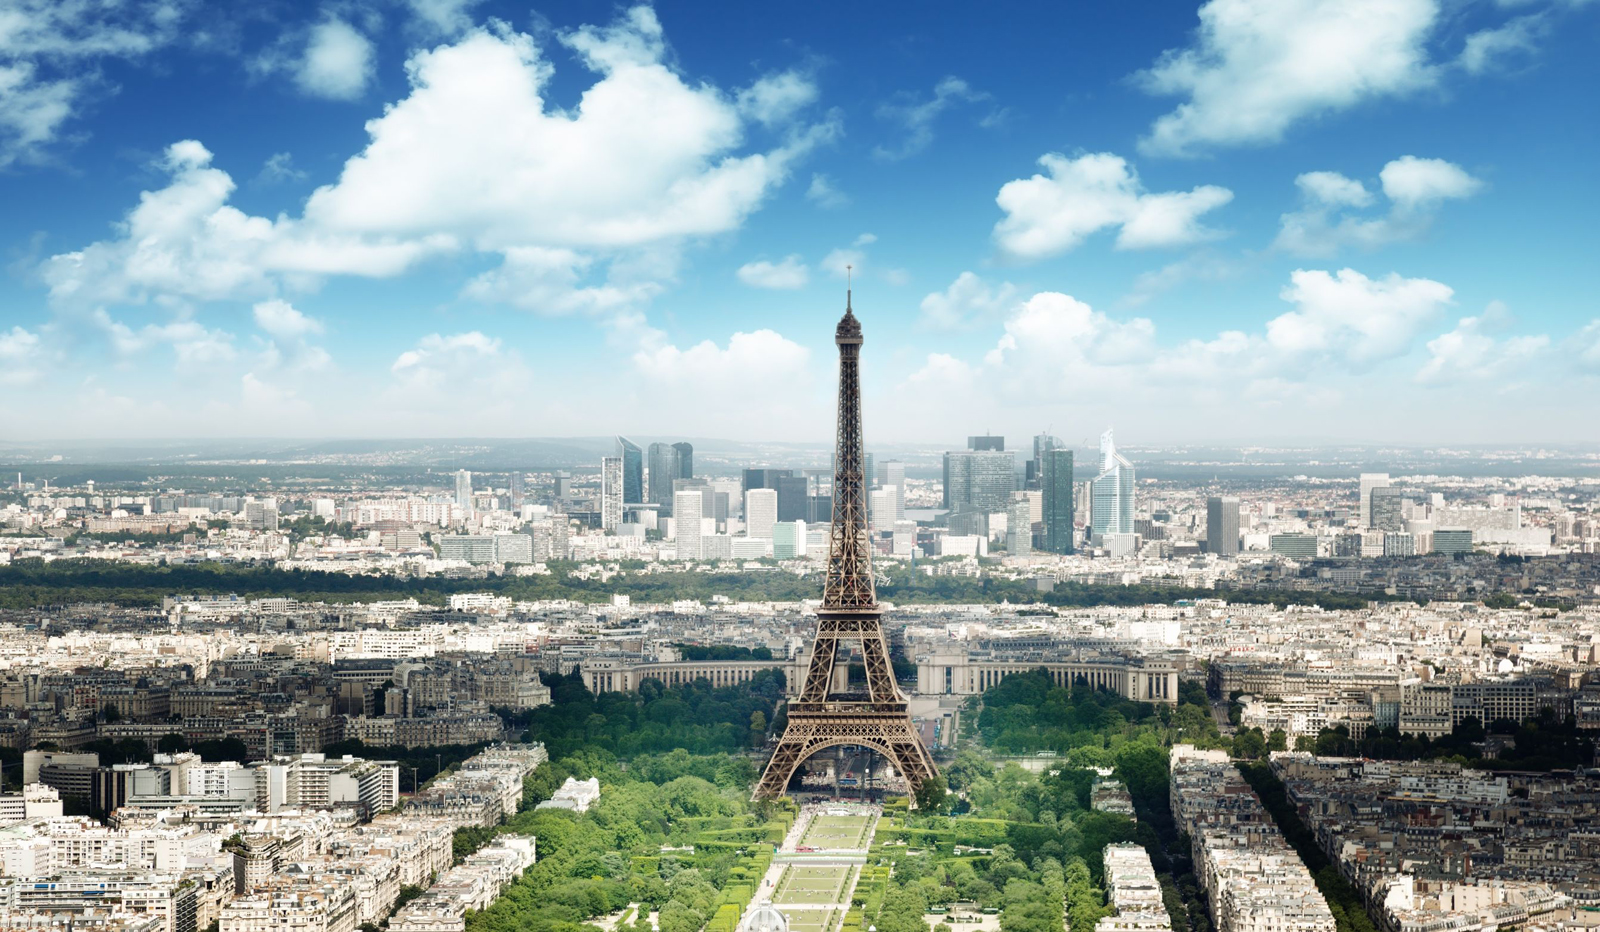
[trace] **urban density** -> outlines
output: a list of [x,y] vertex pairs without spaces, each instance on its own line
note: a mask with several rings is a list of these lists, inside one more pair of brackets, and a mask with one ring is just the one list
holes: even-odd
[[1600,932],[1600,314],[1592,298],[1600,127],[1600,4],[1574,0],[1192,0],[1174,3],[593,4],[561,0],[0,0],[0,932]]

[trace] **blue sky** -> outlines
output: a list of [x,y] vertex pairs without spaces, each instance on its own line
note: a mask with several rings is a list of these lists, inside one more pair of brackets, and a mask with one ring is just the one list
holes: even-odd
[[438,0],[260,4],[0,0],[0,392],[0,434],[20,438],[218,436],[524,436],[629,433],[811,440],[831,435],[832,333],[849,262],[866,333],[868,437],[941,443],[980,430],[1089,436],[1113,424],[1124,442],[1554,442],[1599,440],[1600,310],[1595,287],[1600,4],[1561,0],[1216,0],[1203,4],[519,4]]

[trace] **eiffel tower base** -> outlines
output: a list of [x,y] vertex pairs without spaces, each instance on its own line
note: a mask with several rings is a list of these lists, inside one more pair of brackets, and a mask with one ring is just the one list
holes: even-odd
[[870,748],[886,758],[909,783],[914,807],[916,793],[925,781],[936,774],[935,767],[903,706],[897,711],[885,711],[881,703],[827,702],[826,709],[814,711],[794,707],[803,703],[791,703],[786,729],[753,795],[754,799],[775,798],[783,794],[795,772],[803,762],[822,750],[839,745],[858,745]]

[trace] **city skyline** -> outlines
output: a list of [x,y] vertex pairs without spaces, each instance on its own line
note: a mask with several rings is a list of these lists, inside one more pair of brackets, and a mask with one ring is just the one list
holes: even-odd
[[908,17],[903,9],[852,10],[846,30],[829,11],[702,11],[669,3],[611,10],[555,4],[396,3],[360,9],[294,3],[250,16],[183,3],[156,9],[28,2],[0,47],[0,69],[16,77],[0,98],[0,232],[12,274],[0,281],[0,387],[23,401],[0,412],[0,433],[14,440],[177,437],[526,437],[657,434],[825,441],[831,427],[828,325],[842,307],[843,265],[854,264],[859,313],[883,336],[867,353],[868,442],[934,441],[965,429],[1091,437],[1107,426],[1145,442],[1594,442],[1588,397],[1600,383],[1600,317],[1581,270],[1594,247],[1585,223],[1597,182],[1580,154],[1592,148],[1595,6],[1577,3],[1469,4],[1222,0],[1142,11],[1030,9],[1028,30],[1014,16]]

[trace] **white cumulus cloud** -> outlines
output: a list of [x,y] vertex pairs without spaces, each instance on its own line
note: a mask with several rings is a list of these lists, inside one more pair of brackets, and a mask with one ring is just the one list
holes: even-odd
[[362,97],[374,73],[375,54],[372,42],[350,24],[338,18],[331,18],[311,28],[305,50],[295,72],[295,81],[302,91],[313,96],[339,100],[355,100]]
[[1429,358],[1415,375],[1417,383],[1440,384],[1497,380],[1509,385],[1528,374],[1528,367],[1549,348],[1550,340],[1546,335],[1528,335],[1497,338],[1491,334],[1496,308],[1493,304],[1485,315],[1461,318],[1454,329],[1426,342]]
[[1297,255],[1323,257],[1335,255],[1344,246],[1371,248],[1420,236],[1428,230],[1439,206],[1447,200],[1468,198],[1480,190],[1483,183],[1458,166],[1445,160],[1407,155],[1388,162],[1379,173],[1381,189],[1390,203],[1389,210],[1380,216],[1360,212],[1376,199],[1362,182],[1331,171],[1306,172],[1295,179],[1303,200],[1300,209],[1282,215],[1275,247]]
[[1117,247],[1127,249],[1173,246],[1211,239],[1221,234],[1200,224],[1200,216],[1231,201],[1233,194],[1228,189],[1212,185],[1199,186],[1187,192],[1147,193],[1127,161],[1111,153],[1084,154],[1073,159],[1051,152],[1038,160],[1048,173],[1008,182],[1001,188],[995,201],[1006,215],[994,228],[994,237],[1002,250],[1017,259],[1036,260],[1070,250],[1099,230],[1118,227]]
[[999,313],[1008,307],[1015,299],[1017,288],[1008,282],[992,287],[971,271],[963,271],[945,291],[928,294],[920,303],[921,323],[935,329],[953,329],[967,326]]
[[1385,194],[1400,207],[1409,209],[1430,205],[1442,200],[1470,197],[1482,187],[1482,183],[1457,165],[1444,160],[1406,155],[1387,163],[1379,174]]
[[337,273],[381,277],[397,274],[423,255],[452,245],[446,238],[430,237],[398,241],[391,237],[366,237],[324,233],[282,216],[275,219],[249,215],[227,203],[236,185],[228,174],[212,165],[212,154],[198,141],[186,140],[169,146],[159,166],[171,175],[167,187],[142,193],[138,204],[119,225],[119,237],[49,258],[40,269],[54,303],[60,306],[92,306],[166,299],[216,300],[266,297],[275,292],[279,276],[316,276]]
[[789,255],[779,262],[775,263],[765,260],[760,260],[744,264],[736,272],[738,279],[745,284],[754,287],[770,289],[796,289],[804,287],[809,282],[809,269],[799,255]]
[[1408,353],[1422,329],[1437,319],[1452,301],[1453,289],[1437,281],[1393,275],[1375,280],[1348,268],[1335,273],[1319,270],[1295,270],[1280,296],[1297,306],[1267,323],[1267,342],[1273,349],[1291,356],[1332,356],[1358,367]]
[[310,335],[322,333],[324,328],[321,322],[304,314],[286,301],[274,299],[255,304],[252,309],[254,320],[259,328],[272,336],[282,339],[300,339]]
[[1166,51],[1154,65],[1135,78],[1148,93],[1186,98],[1175,110],[1158,118],[1139,145],[1142,152],[1159,155],[1186,155],[1208,147],[1278,141],[1297,121],[1353,107],[1367,100],[1408,93],[1432,84],[1436,77],[1425,44],[1439,17],[1438,0],[1211,0],[1199,9],[1200,24],[1191,47]]

